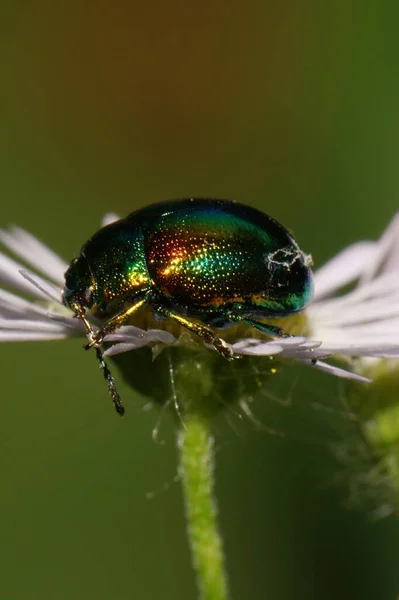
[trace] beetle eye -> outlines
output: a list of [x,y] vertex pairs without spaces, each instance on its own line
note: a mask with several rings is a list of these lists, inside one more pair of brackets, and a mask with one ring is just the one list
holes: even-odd
[[93,292],[91,288],[86,288],[83,293],[81,297],[81,302],[82,306],[86,308],[90,308],[93,304]]

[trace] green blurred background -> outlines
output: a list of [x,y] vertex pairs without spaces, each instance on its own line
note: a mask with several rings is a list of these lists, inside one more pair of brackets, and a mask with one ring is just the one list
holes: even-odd
[[[18,222],[69,260],[96,229],[106,210],[122,215],[156,200],[192,195],[234,198],[265,210],[289,227],[318,265],[355,239],[377,237],[398,207],[399,97],[397,30],[399,8],[396,2],[263,2],[187,3],[177,0],[166,3],[50,2],[4,2],[0,16],[0,45],[2,54],[0,164],[1,226]],[[2,387],[0,413],[0,599],[190,600],[197,598],[187,545],[180,487],[177,482],[173,420],[165,416],[161,428],[162,444],[155,444],[150,435],[159,415],[143,409],[147,400],[120,384],[129,412],[125,420],[116,419],[92,358],[82,352],[79,341],[1,345]],[[397,550],[399,527],[394,517],[373,522],[371,504],[359,497],[356,511],[344,508],[350,482],[330,446],[357,436],[354,426],[338,408],[346,387],[304,368],[284,371],[273,394],[292,403],[285,407],[268,395],[260,395],[252,407],[259,421],[285,435],[273,435],[226,415],[217,422],[217,490],[234,600],[328,600],[337,598],[395,600],[399,590]]]

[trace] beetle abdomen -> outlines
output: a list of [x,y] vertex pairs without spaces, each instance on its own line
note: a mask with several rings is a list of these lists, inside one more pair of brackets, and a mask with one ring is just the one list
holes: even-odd
[[288,232],[273,219],[254,209],[231,201],[202,200],[169,202],[153,206],[149,221],[152,225],[144,230],[147,264],[150,276],[157,289],[175,305],[189,307],[191,311],[216,312],[230,308],[244,312],[255,312],[261,310],[264,314],[275,315],[301,310],[309,302],[312,290],[311,274],[307,259]]

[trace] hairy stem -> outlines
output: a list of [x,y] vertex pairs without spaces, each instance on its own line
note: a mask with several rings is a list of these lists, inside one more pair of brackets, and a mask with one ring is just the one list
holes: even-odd
[[225,600],[229,599],[221,539],[216,522],[217,513],[216,502],[214,497],[213,460],[213,439],[210,433],[210,424],[208,419],[198,415],[190,415],[185,418],[185,427],[179,429],[178,446],[181,458],[180,467],[186,511],[188,534],[201,600]]

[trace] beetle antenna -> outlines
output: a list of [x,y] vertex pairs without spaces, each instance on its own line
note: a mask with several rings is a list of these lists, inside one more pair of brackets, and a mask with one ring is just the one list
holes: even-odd
[[[103,357],[103,353],[97,344],[93,344],[95,348],[97,358],[99,362],[99,366],[103,371],[104,377],[107,382],[109,392],[111,396],[115,410],[121,416],[123,416],[125,412],[121,399],[117,391],[115,381],[108,366]],[[93,330],[85,315],[84,310],[78,305],[75,307],[76,311],[76,316],[81,319],[85,327],[91,342],[93,339]]]
[[100,368],[103,370],[104,377],[107,382],[109,392],[111,396],[115,410],[121,416],[123,416],[125,411],[120,397],[117,391],[115,381],[108,366],[103,357],[103,355],[99,347],[97,345],[95,348],[96,352],[97,360],[98,358]]

